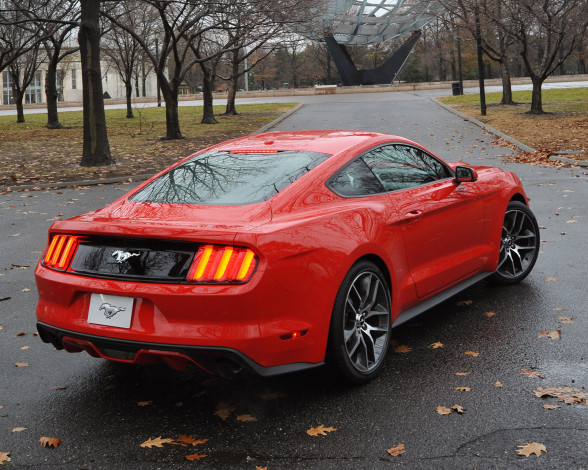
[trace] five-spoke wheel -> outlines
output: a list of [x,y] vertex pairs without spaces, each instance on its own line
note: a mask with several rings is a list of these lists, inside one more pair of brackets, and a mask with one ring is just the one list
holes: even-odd
[[390,316],[390,289],[380,269],[373,263],[366,261],[360,261],[354,265],[346,276],[338,292],[333,311],[329,340],[329,362],[340,376],[346,381],[354,383],[364,383],[370,380],[379,370],[383,362],[389,341],[391,325]]
[[502,230],[499,261],[497,269],[490,279],[499,284],[511,284],[521,281],[530,273],[536,261],[539,250],[539,228],[535,217],[531,210],[521,202],[511,201],[508,206],[506,211]]

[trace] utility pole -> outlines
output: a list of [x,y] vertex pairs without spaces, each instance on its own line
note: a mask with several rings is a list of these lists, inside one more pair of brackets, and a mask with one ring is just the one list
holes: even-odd
[[[156,82],[157,92],[157,107],[161,107],[161,93],[160,86],[159,75],[160,74],[156,73],[156,77],[157,83]],[[159,44],[158,37],[155,38],[156,55],[159,60]]]
[[475,32],[477,49],[478,63],[479,84],[480,92],[480,101],[481,115],[486,117],[486,103],[485,99],[484,78],[484,67],[482,53],[483,53],[481,39],[480,21],[479,12],[479,8],[477,0],[475,6]]
[[462,65],[461,44],[461,38],[458,34],[457,41],[458,65],[458,73],[460,92],[459,94],[462,95],[464,94],[463,87],[463,72]]

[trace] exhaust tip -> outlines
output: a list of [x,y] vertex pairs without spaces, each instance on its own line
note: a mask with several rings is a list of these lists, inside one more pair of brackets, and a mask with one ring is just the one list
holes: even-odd
[[243,368],[239,364],[232,360],[227,358],[221,358],[215,362],[214,373],[225,379],[230,379],[241,372]]

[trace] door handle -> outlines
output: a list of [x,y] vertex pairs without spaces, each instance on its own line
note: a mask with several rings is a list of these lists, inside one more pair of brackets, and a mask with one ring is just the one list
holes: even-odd
[[408,219],[415,219],[420,217],[423,213],[423,211],[421,210],[414,210],[405,214],[405,218]]

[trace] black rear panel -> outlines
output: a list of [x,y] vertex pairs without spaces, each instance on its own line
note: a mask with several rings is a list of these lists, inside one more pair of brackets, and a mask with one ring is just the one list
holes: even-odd
[[195,243],[139,239],[121,239],[101,237],[81,240],[69,270],[87,276],[141,281],[178,282],[185,280],[198,247]]

